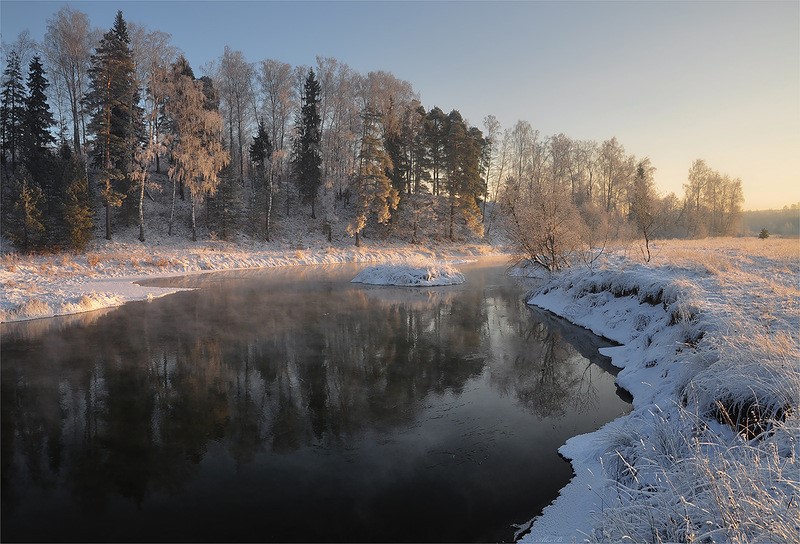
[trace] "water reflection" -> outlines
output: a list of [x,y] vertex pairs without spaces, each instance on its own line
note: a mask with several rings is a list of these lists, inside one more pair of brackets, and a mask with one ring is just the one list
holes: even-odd
[[469,267],[466,285],[420,291],[352,285],[353,267],[320,269],[308,268],[300,279],[283,272],[242,273],[169,280],[172,284],[203,287],[149,303],[130,304],[94,322],[49,328],[19,325],[2,328],[2,539],[97,540],[479,540],[509,538],[511,522],[524,520],[553,498],[569,476],[569,468],[554,452],[568,436],[594,428],[628,409],[616,396],[592,335],[564,339],[575,330],[524,306],[520,288],[503,275],[502,267]]

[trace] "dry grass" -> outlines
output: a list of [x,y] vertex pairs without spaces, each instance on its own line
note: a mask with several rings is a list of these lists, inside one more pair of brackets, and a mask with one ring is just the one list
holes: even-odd
[[45,276],[49,276],[54,274],[54,269],[52,261],[47,261],[40,264],[38,268],[39,274]]
[[99,263],[103,262],[103,258],[99,254],[91,253],[86,255],[87,263],[90,268],[96,268]]
[[[733,259],[740,258],[746,259],[759,258],[796,266],[800,259],[800,240],[796,239],[778,238],[772,237],[764,240],[756,238],[712,238],[697,240],[660,240],[654,243],[654,248],[651,264],[656,265],[664,265],[668,264],[682,266],[708,265],[714,269],[725,270]],[[729,263],[723,263],[726,259]]]
[[52,310],[48,304],[36,298],[32,298],[19,305],[14,311],[14,313],[19,316],[27,318],[32,318],[48,316],[52,314]]

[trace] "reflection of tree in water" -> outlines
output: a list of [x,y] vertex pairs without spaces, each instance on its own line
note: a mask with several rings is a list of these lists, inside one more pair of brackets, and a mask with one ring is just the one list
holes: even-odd
[[246,278],[226,283],[210,282],[201,293],[181,293],[155,304],[131,304],[94,323],[76,324],[62,331],[52,329],[39,337],[25,330],[4,336],[2,348],[2,506],[12,512],[27,481],[41,489],[64,488],[86,512],[104,511],[113,496],[123,496],[140,507],[153,492],[177,494],[194,478],[210,448],[224,447],[239,468],[263,452],[287,453],[304,447],[335,448],[348,445],[367,430],[382,431],[413,423],[431,394],[458,393],[488,366],[492,382],[539,416],[562,414],[572,395],[593,389],[579,367],[569,362],[577,356],[559,328],[530,315],[515,288],[484,287],[478,274],[469,286],[427,291],[362,288],[322,281],[270,283]]
[[481,333],[464,315],[480,318],[480,292],[414,309],[401,301],[377,302],[358,289],[310,288],[299,298],[295,292],[254,282],[231,288],[212,286],[201,295],[182,293],[160,305],[131,304],[88,327],[75,327],[35,339],[4,339],[2,378],[2,430],[3,506],[13,508],[22,482],[16,459],[24,460],[27,476],[38,488],[65,487],[85,511],[104,511],[111,495],[126,497],[139,507],[153,491],[179,492],[193,476],[212,442],[223,443],[237,464],[249,463],[260,450],[285,452],[308,446],[326,447],[343,444],[368,428],[388,428],[413,421],[428,394],[459,389],[482,369],[483,362],[462,357],[480,347]]
[[[531,320],[514,320],[505,318],[517,314],[505,308],[513,308],[515,304],[524,305],[523,301],[511,301],[505,300],[493,306],[504,310],[492,312],[491,325],[497,338],[493,346],[494,357],[491,366],[491,378],[496,387],[508,394],[514,395],[525,408],[541,418],[563,416],[568,410],[587,411],[595,406],[598,396],[597,388],[592,380],[598,358],[597,348],[608,343],[591,339],[594,335],[573,332],[574,328],[540,310],[531,310]],[[565,338],[566,330],[572,338]]]

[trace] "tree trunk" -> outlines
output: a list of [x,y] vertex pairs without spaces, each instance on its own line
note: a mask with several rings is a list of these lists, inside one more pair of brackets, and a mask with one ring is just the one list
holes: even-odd
[[450,203],[449,226],[449,238],[451,242],[454,241],[454,228],[455,206],[455,200],[451,195]]
[[270,173],[267,192],[266,217],[265,223],[266,239],[267,242],[270,242],[270,221],[272,205],[273,197],[273,184],[272,173]]
[[170,215],[168,225],[168,235],[172,236],[173,231],[174,213],[175,209],[176,193],[176,182],[174,178],[172,181],[172,197]]
[[111,234],[111,220],[110,211],[111,205],[106,201],[105,208],[105,237],[108,241],[112,239]]
[[144,227],[144,221],[143,206],[145,194],[145,188],[146,172],[141,181],[140,194],[138,210],[139,214],[139,239],[141,242],[145,242]]
[[79,117],[78,115],[77,100],[70,96],[72,104],[71,103],[73,118],[73,142],[74,150],[77,156],[81,156],[80,133]]
[[196,224],[195,205],[194,196],[192,195],[190,196],[191,202],[191,209],[192,231],[192,241],[195,242],[197,241],[196,228]]

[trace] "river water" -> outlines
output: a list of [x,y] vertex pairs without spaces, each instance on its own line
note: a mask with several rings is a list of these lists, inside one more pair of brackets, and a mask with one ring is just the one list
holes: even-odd
[[631,409],[614,384],[613,367],[596,350],[606,344],[599,338],[524,304],[525,286],[507,276],[502,262],[493,260],[459,266],[468,280],[464,285],[424,289],[367,286],[348,282],[361,268],[353,265],[225,273],[160,280],[160,284],[200,288],[160,299],[77,316],[3,325],[0,363],[2,370],[2,541],[510,541],[517,523],[524,523],[555,498],[571,476],[571,467],[556,451],[570,436],[591,431]]

